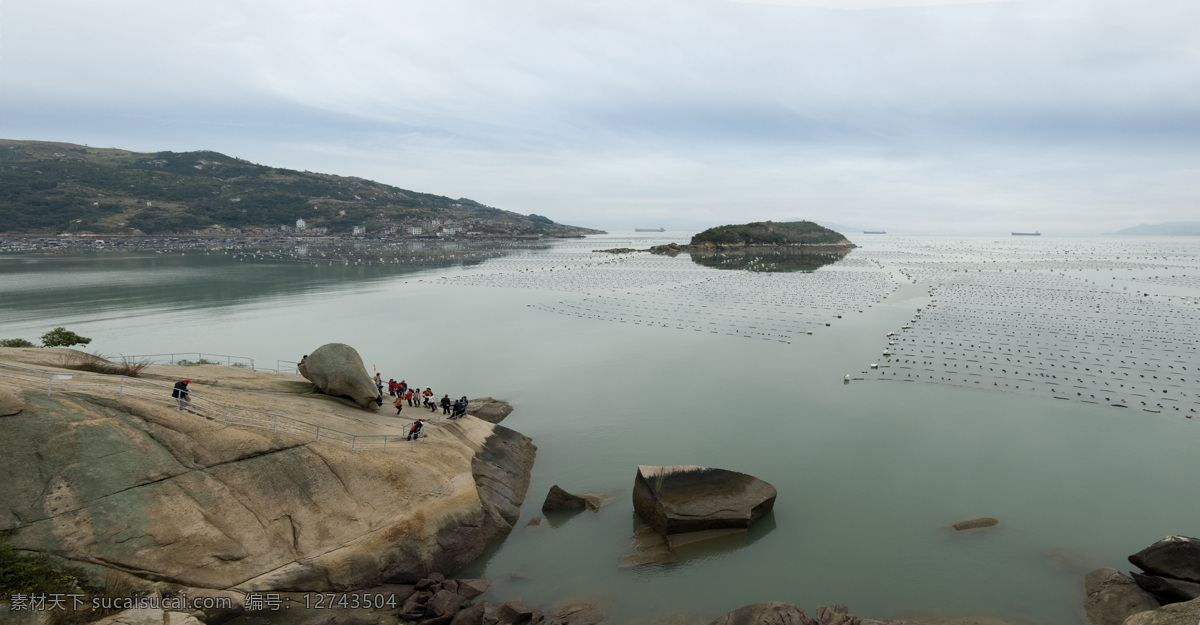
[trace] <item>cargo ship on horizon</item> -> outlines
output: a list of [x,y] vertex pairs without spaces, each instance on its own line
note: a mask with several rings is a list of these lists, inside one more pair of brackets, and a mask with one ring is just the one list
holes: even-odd
[[1040,232],[1011,232],[1012,236],[1040,236]]
[[863,231],[863,234],[888,234],[886,233],[888,232],[880,230],[882,231]]
[[661,228],[635,228],[635,232],[665,232],[665,228],[659,227]]

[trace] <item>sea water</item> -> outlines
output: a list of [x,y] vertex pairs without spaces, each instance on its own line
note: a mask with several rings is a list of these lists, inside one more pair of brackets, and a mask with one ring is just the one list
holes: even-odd
[[[818,604],[845,603],[861,617],[997,615],[1040,623],[1079,623],[1083,574],[1102,565],[1128,569],[1125,557],[1170,533],[1197,534],[1200,420],[1187,417],[1197,405],[1195,336],[1200,288],[1200,244],[1189,239],[1036,239],[865,236],[847,257],[809,273],[727,269],[692,262],[688,255],[608,254],[592,250],[686,241],[686,236],[617,234],[561,242],[469,263],[402,265],[365,258],[337,263],[207,254],[12,255],[0,258],[0,337],[33,339],[59,324],[95,340],[88,348],[111,356],[201,352],[252,357],[260,364],[293,361],[327,341],[353,344],[372,371],[444,394],[504,397],[517,408],[504,424],[533,438],[539,449],[528,496],[515,530],[463,573],[496,580],[487,598],[542,604],[580,595],[608,602],[620,623],[683,612],[707,619],[756,601],[788,601],[811,610]],[[674,563],[618,568],[636,525],[629,494],[638,465],[698,464],[750,473],[773,484],[779,493],[774,512],[740,538],[690,550]],[[554,483],[569,491],[605,493],[611,501],[599,511],[557,517],[526,527]],[[995,528],[956,534],[949,524],[982,515],[1001,519]]]

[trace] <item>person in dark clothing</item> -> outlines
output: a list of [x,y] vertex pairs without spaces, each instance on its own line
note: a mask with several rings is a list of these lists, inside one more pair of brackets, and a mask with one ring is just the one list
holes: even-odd
[[451,401],[446,393],[440,401],[440,403],[444,415],[448,415],[451,414]]
[[466,416],[466,410],[468,402],[465,396],[464,396],[453,404],[453,412],[450,419],[458,419]]
[[419,419],[413,423],[408,433],[406,440],[410,441],[420,438],[423,427],[423,419]]
[[177,400],[178,410],[186,410],[190,403],[190,395],[188,387],[190,383],[190,379],[184,379],[175,384],[171,395]]

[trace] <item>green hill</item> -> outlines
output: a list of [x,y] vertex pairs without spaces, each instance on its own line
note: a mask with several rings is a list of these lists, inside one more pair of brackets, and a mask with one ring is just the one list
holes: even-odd
[[711,228],[693,236],[690,245],[695,246],[760,246],[783,245],[812,245],[854,247],[842,234],[809,221],[787,222],[775,222],[767,221],[736,225],[728,225]]
[[329,233],[348,233],[357,225],[372,231],[406,231],[407,227],[425,225],[427,233],[431,221],[449,222],[464,230],[492,234],[567,236],[599,232],[594,230],[559,224],[539,215],[521,215],[462,198],[457,199],[406,190],[364,179],[275,168],[209,151],[141,153],[60,143],[0,140],[0,231],[17,234],[102,233],[125,234],[187,233],[213,228],[251,230],[293,227],[301,217],[309,228],[326,228]]

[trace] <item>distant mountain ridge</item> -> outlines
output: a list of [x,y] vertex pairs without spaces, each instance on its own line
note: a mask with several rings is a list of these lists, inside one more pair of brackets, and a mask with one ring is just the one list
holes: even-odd
[[538,214],[522,215],[463,198],[456,199],[412,191],[364,179],[269,167],[211,151],[142,153],[61,143],[0,139],[0,232],[31,234],[87,233],[106,234],[149,234],[188,233],[199,230],[276,230],[293,227],[302,219],[306,228],[331,233],[350,233],[356,226],[372,231],[405,233],[419,226],[426,235],[432,223],[440,228],[451,222],[459,229],[489,234],[571,236],[601,231],[560,224]]
[[1108,234],[1123,235],[1171,236],[1200,236],[1200,221],[1174,221],[1155,224],[1143,224]]

